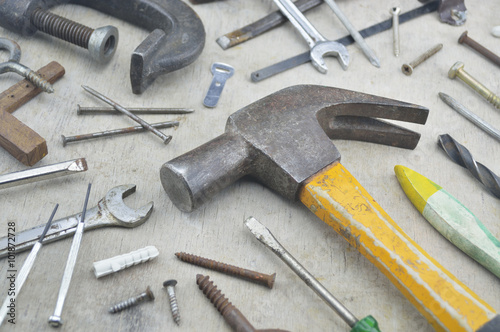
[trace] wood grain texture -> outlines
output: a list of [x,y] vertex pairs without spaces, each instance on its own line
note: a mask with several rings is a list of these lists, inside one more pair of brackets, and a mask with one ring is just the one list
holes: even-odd
[[[27,166],[32,166],[46,156],[48,152],[46,140],[29,127],[10,114],[35,97],[43,91],[25,79],[17,83],[8,89],[0,93],[0,145],[6,150],[15,158]],[[54,61],[41,68],[38,72],[42,77],[52,84],[65,74],[64,68],[58,63]]]

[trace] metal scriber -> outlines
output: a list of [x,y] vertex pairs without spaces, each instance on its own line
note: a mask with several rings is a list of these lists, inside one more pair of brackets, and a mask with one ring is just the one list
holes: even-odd
[[55,178],[61,176],[69,175],[81,172],[87,171],[88,167],[85,158],[81,158],[73,160],[67,161],[55,164],[38,167],[16,172],[0,175],[0,189],[3,189],[34,182]]
[[53,327],[59,327],[62,323],[61,316],[66,296],[69,289],[70,284],[77,257],[83,234],[85,217],[87,206],[91,188],[91,184],[89,182],[87,193],[85,198],[84,205],[81,218],[78,224],[69,253],[60,288],[55,310],[53,315],[49,319],[49,325]]
[[54,216],[58,208],[59,204],[56,205],[48,221],[40,238],[37,242],[33,247],[30,253],[26,259],[22,267],[17,276],[15,284],[15,291],[13,296],[7,296],[0,310],[0,327],[2,324],[4,319],[8,312],[9,308],[8,306],[9,302],[15,301],[15,300],[28,276],[35,261],[37,255],[39,251],[42,246],[42,242],[52,222]]
[[[135,192],[136,186],[132,184],[128,184],[115,187],[108,192],[105,197],[100,200],[95,207],[87,211],[84,226],[85,231],[101,227],[116,226],[131,228],[136,227],[142,224],[148,219],[152,212],[153,208],[153,201],[137,209],[128,208],[123,199]],[[83,214],[79,213],[68,217],[54,221],[46,234],[44,244],[68,237],[75,233],[78,224]],[[16,234],[16,240],[15,249],[17,253],[29,249],[36,243],[43,232],[44,224]],[[7,237],[0,238],[0,258],[8,256],[8,241]]]
[[500,178],[485,166],[474,159],[468,149],[461,145],[448,134],[438,136],[438,144],[453,161],[459,165],[469,170],[473,176],[485,186],[487,190],[495,196],[500,199]]
[[270,249],[282,260],[319,296],[352,328],[350,332],[363,331],[379,331],[377,321],[371,316],[367,316],[360,321],[340,302],[310,273],[283,247],[266,227],[252,216],[244,221],[245,225],[260,242]]
[[373,51],[368,45],[364,39],[358,31],[352,24],[339,8],[334,0],[324,0],[327,4],[332,10],[339,19],[362,50],[365,55],[374,66],[380,67],[380,62],[378,58]]

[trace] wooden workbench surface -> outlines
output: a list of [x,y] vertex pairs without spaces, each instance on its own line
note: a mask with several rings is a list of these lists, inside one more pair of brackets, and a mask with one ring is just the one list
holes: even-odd
[[[287,249],[333,294],[359,318],[371,314],[377,319],[382,331],[432,331],[430,325],[390,281],[341,237],[298,202],[290,203],[256,182],[242,180],[226,189],[195,212],[182,214],[171,202],[160,184],[159,171],[162,164],[221,134],[228,116],[242,107],[287,86],[306,83],[333,86],[396,99],[429,107],[430,114],[426,125],[401,124],[423,134],[415,151],[350,141],[335,141],[345,166],[410,237],[495,309],[500,311],[500,287],[498,279],[443,238],[417,211],[404,194],[393,171],[394,165],[405,165],[438,183],[470,209],[496,237],[500,239],[500,202],[490,194],[464,169],[452,162],[437,145],[438,135],[447,133],[469,149],[475,159],[500,175],[500,144],[443,103],[437,95],[441,91],[453,96],[495,127],[500,128],[500,112],[461,82],[447,78],[448,69],[457,61],[463,61],[467,71],[495,93],[500,94],[499,68],[466,46],[456,43],[462,31],[500,55],[500,40],[489,34],[492,28],[499,24],[500,3],[496,0],[468,2],[468,18],[464,26],[457,27],[441,23],[435,11],[400,26],[401,54],[397,59],[393,54],[391,30],[365,39],[381,60],[381,68],[372,67],[357,45],[347,46],[352,60],[347,71],[343,71],[335,58],[326,58],[329,73],[323,76],[308,63],[259,83],[250,81],[251,72],[306,51],[308,46],[289,23],[250,41],[225,51],[215,42],[218,37],[252,22],[277,9],[271,0],[246,1],[228,0],[209,4],[192,6],[204,23],[206,34],[205,48],[197,61],[185,68],[159,78],[141,95],[132,94],[129,78],[130,54],[149,32],[114,18],[83,7],[68,5],[53,8],[54,12],[94,27],[112,24],[120,30],[120,38],[115,56],[108,64],[100,65],[91,60],[84,50],[40,33],[28,38],[0,28],[0,36],[16,40],[22,48],[22,63],[36,70],[54,60],[65,66],[66,75],[54,84],[55,94],[41,94],[12,114],[46,139],[49,153],[35,167],[82,157],[86,158],[90,169],[86,173],[0,190],[0,236],[7,235],[8,223],[14,223],[18,232],[46,222],[55,203],[61,204],[55,219],[79,212],[82,208],[87,184],[93,183],[89,206],[93,206],[114,186],[130,183],[137,184],[137,192],[125,201],[134,208],[154,200],[154,211],[147,223],[134,229],[110,228],[85,232],[63,313],[63,331],[230,331],[229,327],[197,287],[194,276],[199,273],[209,275],[218,287],[256,328],[279,328],[294,331],[349,331],[348,326],[280,260],[254,238],[242,223],[247,217],[254,216],[267,226]],[[70,238],[43,246],[16,303],[15,326],[7,323],[1,329],[24,331],[52,331],[47,322],[54,309],[71,242]],[[60,137],[136,125],[125,116],[97,115],[77,116],[76,106],[104,106],[101,102],[83,91],[81,84],[90,86],[125,106],[184,107],[197,110],[189,115],[154,115],[142,116],[148,122],[180,120],[180,127],[163,131],[174,135],[167,147],[154,135],[146,133],[62,145]],[[173,254],[180,250],[266,273],[277,273],[275,287],[270,289],[179,261]],[[357,28],[361,29],[390,18],[389,6],[399,6],[405,12],[421,5],[417,0],[375,1],[339,0],[338,5]],[[92,271],[93,262],[148,246],[155,245],[161,254],[155,260],[97,280]],[[235,75],[227,82],[217,108],[205,108],[202,103],[212,78],[210,67],[213,62],[227,63],[235,68]],[[328,7],[324,4],[306,15],[328,39],[336,39],[348,33]],[[108,314],[108,306],[144,291],[149,284],[157,299],[116,315]],[[182,318],[180,326],[175,325],[171,316],[167,294],[161,284],[168,279],[177,279],[176,291]],[[443,50],[418,67],[411,77],[403,75],[400,68],[437,43],[444,44]],[[28,168],[0,149],[0,174]],[[8,294],[7,263],[0,260],[0,301]],[[18,75],[0,75],[0,92],[19,81]],[[19,270],[27,256],[26,251],[16,256],[15,263]],[[7,59],[3,51],[0,62]]]

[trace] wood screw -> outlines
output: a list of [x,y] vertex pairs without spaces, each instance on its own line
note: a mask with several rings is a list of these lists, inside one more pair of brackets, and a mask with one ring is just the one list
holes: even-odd
[[180,315],[175,292],[174,287],[177,283],[177,281],[175,280],[168,280],[163,283],[163,287],[165,287],[166,288],[170,303],[170,306],[173,318],[175,323],[178,325],[180,324]]
[[403,64],[402,69],[402,71],[405,75],[410,76],[413,72],[414,68],[415,68],[423,62],[442,49],[443,45],[444,44],[437,44],[437,45],[427,51],[421,55],[416,59],[408,64]]
[[145,301],[151,301],[155,299],[154,295],[149,286],[148,286],[145,292],[144,292],[137,296],[121,302],[111,307],[109,310],[110,313],[117,313],[121,311],[137,305]]

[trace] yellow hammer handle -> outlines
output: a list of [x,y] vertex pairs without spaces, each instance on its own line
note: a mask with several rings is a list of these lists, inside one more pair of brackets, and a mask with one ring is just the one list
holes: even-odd
[[333,228],[389,278],[392,282],[421,313],[437,331],[474,331],[495,317],[495,311],[436,261],[411,239],[387,214],[348,171],[339,163],[335,163],[308,180],[300,192],[300,200],[318,217]]

